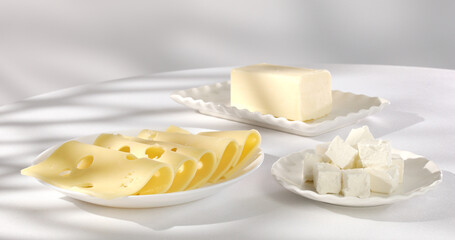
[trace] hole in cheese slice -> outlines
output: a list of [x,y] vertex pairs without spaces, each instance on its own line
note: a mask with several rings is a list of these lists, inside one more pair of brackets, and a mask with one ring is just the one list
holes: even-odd
[[129,146],[123,146],[119,148],[118,151],[127,152],[125,153],[130,153],[130,151],[131,151]]
[[90,167],[92,165],[94,158],[92,155],[87,155],[89,156],[85,156],[79,160],[77,165],[77,169],[86,169]]
[[89,183],[81,183],[83,184],[78,184],[77,187],[82,188],[93,188],[93,184]]
[[156,146],[151,146],[153,147],[149,147],[145,150],[145,154],[149,157],[147,158],[154,159],[158,159],[162,156],[165,151],[162,147]]
[[65,169],[58,174],[61,176],[66,176],[70,174],[71,172],[71,170],[67,168]]

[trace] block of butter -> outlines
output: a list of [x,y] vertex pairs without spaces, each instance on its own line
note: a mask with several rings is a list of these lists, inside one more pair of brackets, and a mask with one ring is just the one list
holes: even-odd
[[326,70],[317,70],[265,64],[257,64],[233,69],[231,73],[231,105],[241,109],[247,109],[253,112],[259,112],[263,114],[271,114],[277,117],[283,117],[290,120],[303,121],[320,118],[331,112],[332,106],[331,77],[330,73]]

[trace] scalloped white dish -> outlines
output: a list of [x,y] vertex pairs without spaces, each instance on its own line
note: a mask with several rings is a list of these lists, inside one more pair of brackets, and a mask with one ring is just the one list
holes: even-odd
[[307,182],[303,183],[302,168],[302,160],[305,153],[312,150],[308,150],[297,152],[281,158],[274,163],[271,170],[272,174],[281,185],[288,190],[302,196],[313,200],[332,204],[336,205],[357,207],[374,206],[389,204],[405,200],[418,195],[422,195],[437,185],[442,181],[442,173],[435,163],[421,156],[405,151],[393,149],[392,151],[393,157],[399,157],[404,159],[404,168],[403,183],[390,195],[375,193],[372,192],[370,198],[345,197],[338,194],[318,194],[314,187],[313,182]]
[[[40,180],[37,180],[42,184],[63,194],[69,197],[83,201],[103,206],[125,208],[141,208],[160,207],[181,204],[205,198],[214,194],[239,181],[254,172],[263,163],[264,155],[261,150],[256,156],[256,159],[249,165],[233,174],[232,178],[213,184],[208,183],[202,187],[192,190],[170,193],[147,195],[139,195],[129,196],[107,200],[99,198],[82,193],[61,188],[55,186]],[[37,164],[50,156],[61,144],[59,144],[47,149],[38,156],[33,162],[33,164]],[[80,142],[92,144],[98,135],[99,134],[95,134],[72,139]],[[135,136],[143,129],[138,129],[136,130],[129,130],[125,131],[111,132],[126,135]],[[194,133],[202,131],[214,131],[209,129],[189,128],[184,128]]]
[[196,110],[204,114],[259,126],[281,131],[304,136],[315,136],[356,123],[357,121],[382,110],[385,106],[391,104],[388,100],[377,97],[372,97],[334,90],[332,91],[333,103],[333,108],[331,113],[322,118],[310,121],[292,121],[282,117],[278,117],[268,114],[262,114],[258,112],[251,112],[245,109],[240,109],[230,106],[230,81],[183,90],[173,92],[170,97],[175,101],[188,107]]

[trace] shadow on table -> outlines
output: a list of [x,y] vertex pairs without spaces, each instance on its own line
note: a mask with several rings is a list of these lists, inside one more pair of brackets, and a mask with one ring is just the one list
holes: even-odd
[[417,196],[411,199],[389,205],[378,206],[374,207],[361,207],[357,208],[353,207],[345,207],[322,203],[318,202],[314,202],[318,207],[326,209],[336,213],[358,218],[378,221],[397,222],[421,222],[455,217],[455,208],[452,207],[455,202],[455,190],[453,186],[455,186],[455,174],[447,171],[443,171],[443,182],[432,190],[421,196]]
[[[204,199],[184,204],[172,206],[155,208],[132,209],[103,207],[80,201],[67,197],[63,197],[64,200],[71,202],[77,207],[85,211],[101,216],[134,222],[155,230],[165,230],[177,226],[182,226],[203,225],[237,221],[266,213],[274,209],[275,203],[263,197],[261,183],[269,184],[275,180],[270,175],[270,170],[272,163],[276,161],[277,157],[266,154],[263,165],[253,174],[242,181],[226,189],[219,193]],[[248,184],[239,188],[232,187],[240,184]],[[235,191],[244,191],[243,194],[234,194]]]
[[353,125],[336,130],[332,132],[326,133],[319,136],[313,137],[313,139],[326,142],[332,140],[334,136],[338,135],[346,137],[349,133],[351,129],[365,125],[369,126],[370,129],[375,137],[379,138],[384,136],[401,130],[421,122],[425,120],[424,118],[415,113],[406,112],[393,110],[394,109],[384,109],[384,111],[376,115],[370,116],[364,119],[360,120],[356,126]]

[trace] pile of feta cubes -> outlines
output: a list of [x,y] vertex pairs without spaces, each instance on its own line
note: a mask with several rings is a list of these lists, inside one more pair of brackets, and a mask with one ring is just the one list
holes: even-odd
[[404,161],[401,157],[392,158],[391,147],[390,142],[379,139],[375,139],[367,126],[351,130],[345,141],[337,135],[330,143],[318,144],[314,152],[308,152],[304,155],[303,164],[303,181],[313,181],[316,191],[320,194],[325,194],[329,193],[336,194],[342,193],[345,196],[349,196],[363,198],[369,197],[371,192],[389,194],[396,190],[399,185],[403,181]]

